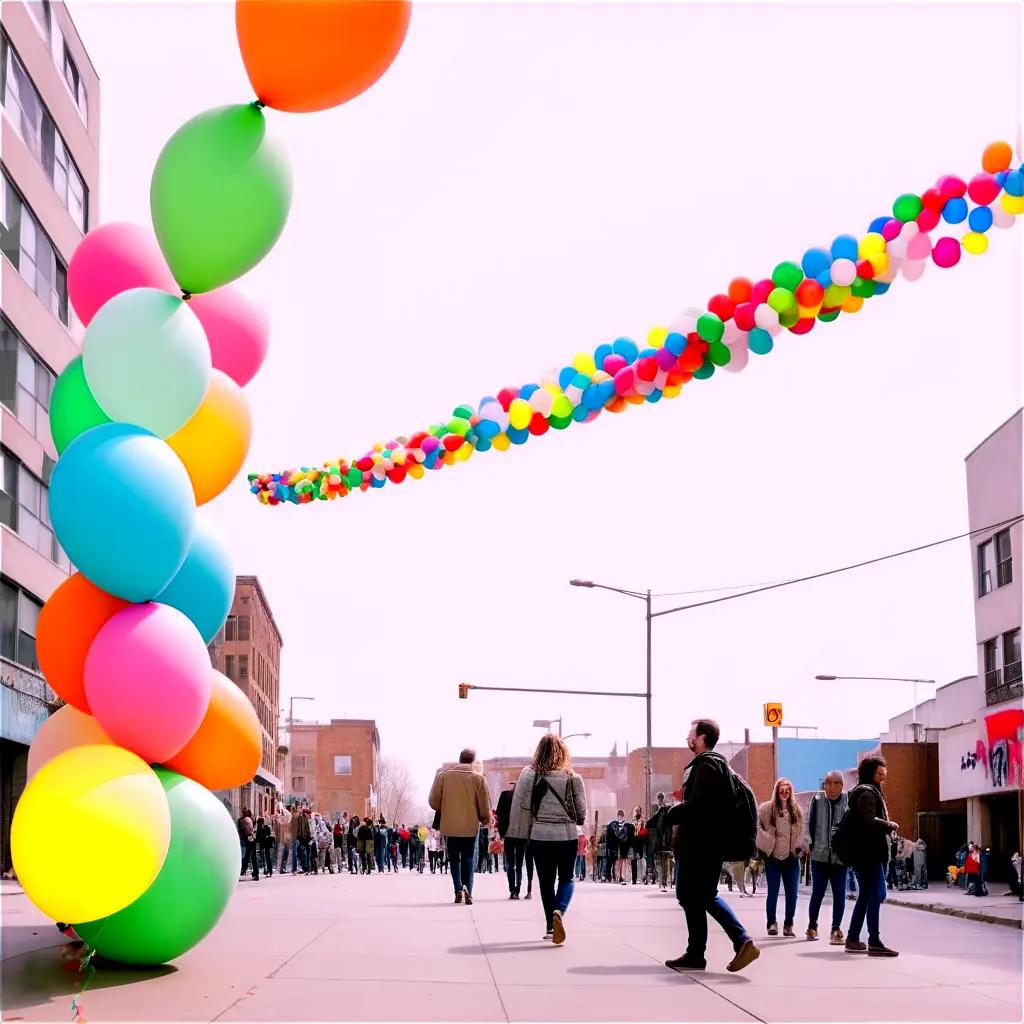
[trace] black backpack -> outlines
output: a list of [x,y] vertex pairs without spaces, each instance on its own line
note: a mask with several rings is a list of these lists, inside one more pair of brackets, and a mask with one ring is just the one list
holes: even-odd
[[732,799],[728,814],[723,823],[722,836],[723,840],[722,849],[725,861],[746,861],[755,855],[756,847],[755,842],[757,814],[757,807],[752,788],[730,768],[729,772],[732,791]]

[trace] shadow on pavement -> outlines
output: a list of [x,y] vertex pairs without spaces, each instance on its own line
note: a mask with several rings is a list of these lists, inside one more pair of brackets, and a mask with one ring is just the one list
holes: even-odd
[[447,952],[456,954],[469,955],[477,955],[483,953],[518,952],[535,951],[541,948],[560,948],[552,947],[551,943],[539,939],[534,941],[511,942],[505,943],[482,943],[474,945],[449,947]]
[[[44,1002],[65,999],[69,1000],[80,991],[84,976],[76,959],[66,959],[62,956],[66,943],[27,951],[3,960],[2,979],[5,1019],[9,1019],[9,1011],[30,1007],[37,1007]],[[176,973],[177,967],[167,965],[150,968],[129,967],[104,961],[97,958],[94,962],[96,970],[88,986],[88,991],[120,986]]]

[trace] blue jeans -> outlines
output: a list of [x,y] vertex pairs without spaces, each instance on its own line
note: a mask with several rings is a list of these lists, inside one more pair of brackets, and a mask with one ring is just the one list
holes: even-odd
[[567,911],[573,895],[575,886],[574,873],[576,862],[577,840],[552,841],[534,840],[531,844],[536,866],[540,894],[545,913],[547,930],[553,927],[553,913],[556,909],[563,914]]
[[827,886],[831,886],[832,898],[832,920],[831,929],[835,930],[841,927],[846,901],[846,891],[847,869],[845,865],[820,863],[812,860],[811,864],[812,882],[812,890],[808,914],[808,927],[817,929],[819,912]]
[[712,917],[725,931],[732,942],[735,951],[751,938],[728,904],[718,893],[718,884],[724,863],[720,860],[676,858],[676,896],[685,914],[688,933],[687,955],[693,959],[704,961],[708,937],[707,916]]
[[586,865],[585,856],[581,854],[577,854],[575,864],[575,875],[577,879],[584,880],[586,876]]
[[869,944],[881,944],[879,933],[880,906],[887,896],[884,865],[877,864],[863,866],[854,866],[859,885],[858,896],[851,917],[848,935],[848,941],[860,941],[860,934],[866,918]]
[[446,846],[450,862],[451,874],[454,890],[457,895],[464,888],[472,895],[475,864],[475,858],[477,850],[477,836],[470,837],[452,836],[446,837]]
[[795,917],[799,882],[799,863],[796,857],[790,856],[782,860],[770,855],[766,861],[767,896],[766,905],[767,925],[777,924],[777,905],[781,881],[785,891],[785,909],[784,926],[793,926]]

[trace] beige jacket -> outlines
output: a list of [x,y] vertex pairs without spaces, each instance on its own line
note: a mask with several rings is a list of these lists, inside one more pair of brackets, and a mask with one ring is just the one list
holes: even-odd
[[802,815],[793,820],[785,809],[777,813],[773,822],[772,813],[772,800],[760,805],[757,818],[756,847],[767,856],[784,860],[804,849]]
[[440,831],[443,836],[467,837],[476,836],[480,825],[490,825],[491,815],[489,795],[484,779],[477,765],[459,764],[436,775],[428,797],[429,807],[441,812]]

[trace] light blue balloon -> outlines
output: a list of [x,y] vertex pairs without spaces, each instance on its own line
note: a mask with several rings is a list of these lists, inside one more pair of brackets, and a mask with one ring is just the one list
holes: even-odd
[[197,517],[191,545],[183,564],[166,589],[159,594],[156,600],[179,610],[189,618],[207,643],[211,642],[225,622],[233,599],[235,577],[233,564],[221,535],[206,521]]
[[191,544],[195,519],[195,504],[190,479],[179,458],[166,443],[139,427],[128,424],[114,423],[99,425],[78,436],[63,452],[54,470],[49,490],[50,515],[57,538],[73,564],[96,586],[132,603],[149,601],[162,592],[182,566]]
[[82,364],[88,387],[103,412],[113,421],[136,424],[163,438],[178,431],[194,414],[207,394],[211,373],[211,352],[203,327],[186,302],[157,288],[134,288],[113,297],[97,313],[87,329],[83,343]]

